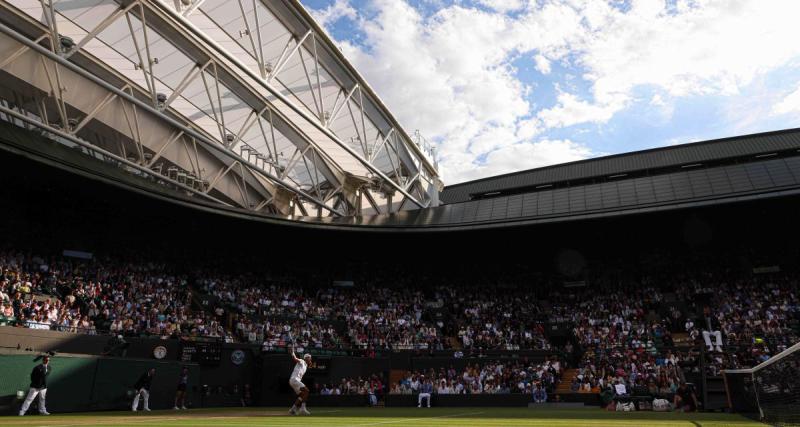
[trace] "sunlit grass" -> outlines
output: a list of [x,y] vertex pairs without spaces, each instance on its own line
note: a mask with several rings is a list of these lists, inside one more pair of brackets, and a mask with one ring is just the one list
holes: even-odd
[[312,416],[288,416],[286,408],[244,408],[204,409],[185,411],[155,411],[147,413],[113,412],[53,415],[48,416],[0,417],[0,425],[51,426],[202,426],[362,426],[394,426],[414,427],[423,426],[448,427],[463,426],[474,427],[505,426],[661,426],[689,427],[760,426],[764,425],[733,414],[707,413],[688,414],[643,412],[627,413],[608,412],[595,408],[568,409],[522,408],[315,408],[310,406]]

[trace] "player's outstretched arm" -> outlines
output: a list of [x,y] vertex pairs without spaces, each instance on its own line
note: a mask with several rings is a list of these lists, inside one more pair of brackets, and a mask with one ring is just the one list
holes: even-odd
[[290,354],[292,358],[295,363],[299,362],[300,360],[296,355],[293,347],[292,349],[291,347]]

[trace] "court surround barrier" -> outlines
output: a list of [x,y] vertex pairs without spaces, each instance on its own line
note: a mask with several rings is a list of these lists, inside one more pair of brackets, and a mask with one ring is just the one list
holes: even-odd
[[[174,361],[110,358],[82,355],[60,354],[51,358],[50,365],[52,370],[48,378],[47,407],[49,412],[56,413],[110,410],[129,410],[132,399],[133,385],[146,370],[153,367],[157,370],[151,390],[150,403],[151,409],[167,409],[172,407],[179,374],[182,366],[188,366],[190,374],[190,384],[199,384],[199,366],[195,364],[184,364]],[[22,401],[18,396],[19,391],[26,395],[30,384],[30,372],[38,362],[32,361],[38,353],[11,350],[2,350],[0,354],[0,414],[16,414]],[[199,388],[194,387],[189,390],[189,400],[199,407],[200,401]]]
[[[159,371],[153,389],[151,408],[171,408],[179,368],[184,365],[191,366],[193,376],[190,382],[192,406],[210,407],[251,405],[264,406],[286,406],[291,404],[294,396],[287,383],[293,364],[283,348],[278,352],[262,352],[259,345],[222,343],[218,361],[210,364],[184,362],[183,344],[180,340],[139,337],[124,337],[129,344],[125,357],[105,357],[100,355],[108,348],[111,336],[91,335],[27,328],[0,327],[0,401],[1,413],[11,411],[21,403],[15,400],[17,391],[27,392],[30,371],[35,364],[32,359],[41,352],[53,350],[59,354],[53,358],[53,376],[49,381],[48,409],[59,412],[126,409],[130,403],[129,388],[147,367],[154,366]],[[309,369],[303,381],[313,390],[319,384],[338,383],[340,378],[366,378],[374,374],[382,375],[385,380],[392,369],[408,370],[458,366],[483,360],[516,359],[542,360],[550,354],[542,351],[512,352],[494,351],[482,358],[468,356],[461,359],[454,359],[451,352],[427,352],[413,351],[381,352],[370,358],[323,351],[311,351],[322,368]],[[474,395],[470,396],[439,396],[439,405],[462,406],[486,405],[491,406],[525,406],[532,399],[526,395]],[[317,406],[366,406],[366,396],[314,396]],[[388,406],[409,406],[417,397],[387,395],[384,403]],[[160,346],[167,351],[164,359],[156,360],[153,351]]]

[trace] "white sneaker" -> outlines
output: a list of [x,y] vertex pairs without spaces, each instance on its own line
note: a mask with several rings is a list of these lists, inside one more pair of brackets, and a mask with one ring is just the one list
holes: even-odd
[[417,408],[418,406],[418,408],[422,408],[421,404],[418,404]]
[[302,415],[311,415],[311,413],[305,408],[301,408],[299,412]]
[[176,406],[174,406],[173,410],[179,410],[180,408]]
[[137,412],[137,409],[136,408],[132,408],[132,412]]
[[40,412],[40,415],[50,415],[50,413],[45,411],[44,412]]
[[143,409],[148,412],[152,411],[148,408]]
[[19,415],[20,416],[24,416],[25,415],[24,412],[19,412],[18,416]]
[[297,413],[294,407],[290,409],[289,412],[290,415],[297,415]]
[[721,353],[723,352],[721,346],[717,345],[719,346],[716,346],[716,352]]
[[187,410],[187,407],[183,406],[179,409],[186,410]]

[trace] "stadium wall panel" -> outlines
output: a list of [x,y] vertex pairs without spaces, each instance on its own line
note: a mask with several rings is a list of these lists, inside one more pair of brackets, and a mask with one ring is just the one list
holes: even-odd
[[[431,406],[444,407],[526,407],[532,400],[532,396],[527,394],[472,395],[440,395],[434,394],[431,398]],[[417,406],[418,402],[418,395],[387,395],[385,401],[386,407],[410,407]]]
[[[109,345],[110,335],[94,335],[78,334],[46,330],[0,326],[0,348],[32,349],[34,351],[53,351],[61,353],[102,355]],[[141,358],[152,358],[154,347],[163,346],[167,349],[167,357],[174,360],[179,354],[179,344],[177,340],[165,340],[150,338],[135,338],[125,338],[129,345],[126,353],[126,357]]]
[[[157,369],[151,390],[150,403],[151,409],[166,409],[172,407],[175,390],[182,363],[172,362],[108,358],[72,355],[57,355],[50,360],[52,370],[48,378],[47,405],[48,411],[55,413],[77,412],[101,410],[129,410],[133,395],[133,385],[142,373],[153,366]],[[22,402],[17,393],[27,394],[30,384],[30,372],[38,362],[33,362],[34,354],[1,354],[0,359],[0,402],[2,402],[2,413],[12,414],[17,412]],[[190,388],[188,401],[192,402],[194,406],[200,406],[199,386],[191,387],[198,384],[200,371],[197,365],[187,365],[190,370]]]

